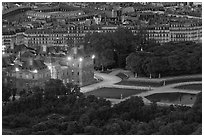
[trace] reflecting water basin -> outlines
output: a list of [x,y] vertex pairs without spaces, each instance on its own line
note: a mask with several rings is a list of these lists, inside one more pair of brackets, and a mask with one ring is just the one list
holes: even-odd
[[189,105],[194,104],[194,103],[196,99],[196,94],[185,93],[181,93],[178,92],[174,93],[157,93],[144,97],[150,100],[152,102],[156,102],[169,103],[176,104]]

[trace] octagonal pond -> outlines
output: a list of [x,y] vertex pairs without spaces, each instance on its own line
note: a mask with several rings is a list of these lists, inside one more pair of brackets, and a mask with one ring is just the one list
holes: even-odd
[[150,95],[146,96],[145,98],[146,98],[152,102],[170,103],[175,104],[190,105],[194,104],[194,103],[196,99],[196,94],[185,93],[181,93],[178,92],[174,93],[157,93]]

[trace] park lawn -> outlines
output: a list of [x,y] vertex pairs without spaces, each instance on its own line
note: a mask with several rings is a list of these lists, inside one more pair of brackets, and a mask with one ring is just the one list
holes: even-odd
[[106,70],[104,71],[100,71],[100,73],[103,73],[108,74],[112,72],[112,70]]
[[[123,80],[118,83],[115,84],[119,85],[123,85],[136,86],[141,86],[150,87],[148,86],[154,87],[158,87],[163,86],[164,82],[164,81],[156,82],[151,81],[153,82],[150,81],[152,80],[146,81],[139,81],[139,80],[137,81]],[[173,79],[165,80],[165,84],[165,85],[169,85],[172,84],[185,82],[198,81],[202,81],[202,78],[179,78],[177,79]]]
[[174,87],[174,88],[188,90],[197,90],[201,91],[202,89],[202,84],[190,84],[188,85],[183,85]]
[[202,78],[200,77],[196,78],[183,78],[168,80],[166,80],[166,85],[172,84],[185,82],[198,81],[202,81]]
[[163,83],[161,82],[154,82],[140,81],[131,81],[127,80],[129,81],[125,80],[120,81],[122,82],[116,83],[117,85],[121,85],[136,86],[141,86],[150,87],[148,86],[155,87],[159,87],[163,85]]
[[115,76],[117,76],[122,79],[128,79],[128,76],[123,73],[119,73]]
[[96,97],[111,98],[120,99],[121,97],[121,93],[122,95],[123,98],[128,97],[132,95],[134,95],[138,94],[142,92],[146,92],[148,90],[138,89],[128,89],[112,88],[101,88],[99,89],[98,89],[85,93],[85,95],[95,95]]

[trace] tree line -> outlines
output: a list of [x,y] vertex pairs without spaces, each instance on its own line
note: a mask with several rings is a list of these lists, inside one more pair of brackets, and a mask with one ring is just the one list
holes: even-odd
[[27,96],[23,96],[18,100],[8,103],[2,107],[2,116],[3,134],[6,134],[3,129],[12,129],[13,134],[36,135],[53,135],[51,134],[62,135],[79,134],[112,135],[137,134],[141,135],[146,134],[146,135],[174,134],[180,135],[195,134],[201,134],[202,128],[202,96],[200,92],[197,96],[197,99],[192,108],[184,106],[176,106],[162,107],[153,102],[151,105],[145,105],[141,97],[133,97],[116,105],[112,106],[110,101],[108,101],[102,98],[98,98],[92,95],[86,96],[80,92],[80,88],[76,85],[71,84],[63,85],[61,80],[52,80],[47,82],[44,89],[37,87],[31,90],[33,93]]
[[91,53],[96,55],[95,64],[96,67],[100,67],[103,69],[109,67],[117,67],[126,68],[130,70],[135,73],[146,76],[152,75],[154,77],[158,77],[159,75],[168,76],[175,75],[190,74],[201,73],[202,59],[202,43],[186,42],[173,42],[163,43],[162,45],[158,43],[153,39],[149,40],[146,35],[146,29],[142,27],[139,31],[137,35],[133,35],[133,34],[129,29],[120,27],[113,33],[108,32],[106,33],[96,33],[90,34],[88,33],[85,37],[84,48],[87,53]]
[[130,52],[134,51],[134,36],[130,30],[124,28],[120,28],[120,27],[113,33],[108,32],[106,33],[92,33],[94,34],[88,33],[85,37],[84,48],[87,53],[91,53],[96,55],[95,64],[96,67],[100,67],[105,68],[109,66],[125,67],[125,59]]
[[197,74],[202,72],[202,44],[198,43],[190,42],[183,42],[175,43],[171,42],[165,44],[161,46],[150,47],[144,51],[140,51],[132,53],[127,57],[126,62],[126,67],[133,72],[142,75],[149,76],[151,73],[152,77],[154,77],[165,76],[179,75],[190,74]]

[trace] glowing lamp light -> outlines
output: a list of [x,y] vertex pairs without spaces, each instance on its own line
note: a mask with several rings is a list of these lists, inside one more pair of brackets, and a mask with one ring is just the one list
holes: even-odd
[[15,71],[18,72],[19,70],[19,68],[15,68]]
[[38,71],[36,69],[32,72],[34,73],[38,73]]
[[48,69],[51,70],[53,68],[50,66],[48,66]]
[[68,57],[68,60],[71,60],[71,57]]
[[82,62],[84,60],[81,58],[79,58],[79,61]]
[[92,55],[92,59],[96,58],[95,57],[95,55]]

